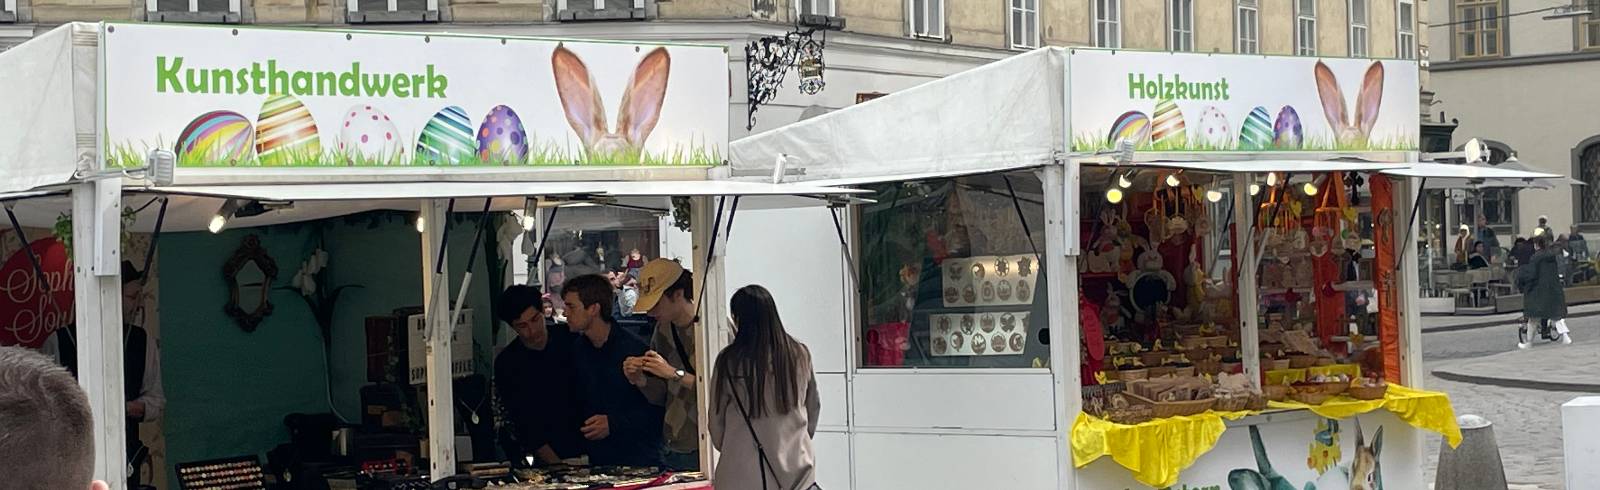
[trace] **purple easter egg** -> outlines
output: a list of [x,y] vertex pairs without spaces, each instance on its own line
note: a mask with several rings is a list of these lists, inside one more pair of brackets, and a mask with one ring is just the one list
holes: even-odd
[[1277,147],[1288,149],[1299,149],[1303,143],[1303,134],[1301,121],[1296,111],[1290,106],[1284,106],[1280,111],[1274,124],[1274,142]]
[[477,138],[479,159],[485,163],[518,164],[524,163],[529,151],[527,135],[520,117],[508,106],[500,105],[494,107],[485,118],[478,131]]

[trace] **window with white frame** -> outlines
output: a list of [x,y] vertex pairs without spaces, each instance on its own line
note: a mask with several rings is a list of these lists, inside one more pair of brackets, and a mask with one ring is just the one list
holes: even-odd
[[1397,58],[1402,59],[1417,59],[1416,53],[1415,4],[1413,0],[1399,0],[1397,7]]
[[910,34],[915,37],[920,37],[941,39],[945,37],[945,23],[944,0],[907,0],[908,17],[908,26]]
[[1122,0],[1093,0],[1094,46],[1105,48],[1122,48],[1121,14],[1122,10]]
[[1583,49],[1590,50],[1600,50],[1600,12],[1594,12],[1589,15],[1578,19],[1581,31],[1582,45]]
[[1369,56],[1369,29],[1368,6],[1367,0],[1348,0],[1349,34],[1349,53],[1351,57],[1364,58]]
[[1498,57],[1503,55],[1505,41],[1503,24],[1504,5],[1503,0],[1456,0],[1453,23],[1455,36],[1455,54],[1458,59]]
[[1259,0],[1237,0],[1235,25],[1236,29],[1236,52],[1243,54],[1256,54],[1260,52],[1259,46],[1260,26]]
[[1039,0],[1010,0],[1009,34],[1010,38],[1010,48],[1015,49],[1028,49],[1040,47],[1039,30]]
[[1168,7],[1168,48],[1172,51],[1194,51],[1194,0],[1168,0]]
[[1317,0],[1293,0],[1295,4],[1295,14],[1296,18],[1295,27],[1295,54],[1301,56],[1317,56],[1317,25],[1316,8]]
[[146,20],[156,22],[211,23],[237,23],[242,21],[240,0],[146,0]]
[[836,4],[836,0],[794,0],[797,15],[818,15],[834,17],[837,16]]
[[[4,0],[0,2],[0,22],[4,22],[8,23],[17,21],[16,6],[16,0]],[[0,45],[0,52],[2,52],[6,49],[5,45]]]
[[[557,14],[557,20],[565,22],[582,21],[637,20],[643,20],[648,18],[649,13],[646,8],[646,0],[557,0],[556,4]],[[381,3],[406,0],[346,0],[353,2],[377,2]],[[432,3],[438,0],[427,0]]]

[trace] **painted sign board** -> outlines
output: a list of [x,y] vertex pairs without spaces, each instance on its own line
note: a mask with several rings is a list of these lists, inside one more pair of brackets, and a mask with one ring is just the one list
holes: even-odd
[[728,57],[722,47],[593,42],[453,35],[112,23],[104,28],[102,84],[105,110],[105,154],[112,166],[140,166],[150,148],[176,151],[180,168],[190,167],[337,167],[653,165],[709,166],[722,163],[728,139]]

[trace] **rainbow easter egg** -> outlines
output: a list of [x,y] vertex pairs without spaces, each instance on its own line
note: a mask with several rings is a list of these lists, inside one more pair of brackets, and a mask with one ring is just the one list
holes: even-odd
[[293,95],[275,95],[268,98],[263,105],[256,126],[256,148],[260,162],[264,165],[290,165],[317,161],[322,156],[318,128],[308,108]]
[[493,162],[501,164],[522,164],[526,158],[529,150],[525,129],[520,118],[509,106],[501,105],[494,107],[485,118],[477,133],[477,152],[480,159],[486,163]]
[[1239,132],[1239,145],[1242,150],[1264,150],[1271,146],[1274,138],[1273,121],[1266,108],[1257,105],[1248,115]]
[[198,166],[217,165],[237,165],[248,162],[253,156],[255,133],[249,120],[243,115],[230,111],[212,111],[195,118],[180,133],[174,150],[181,164]]
[[1284,106],[1280,111],[1274,124],[1274,143],[1277,147],[1287,149],[1299,149],[1303,143],[1303,134],[1301,121],[1296,111],[1290,106]]
[[346,110],[340,130],[339,152],[346,156],[348,165],[386,165],[396,162],[403,156],[404,148],[396,126],[382,110],[370,105],[356,105]]
[[1128,140],[1133,142],[1136,147],[1144,145],[1149,140],[1151,129],[1150,120],[1147,115],[1139,111],[1129,111],[1124,113],[1115,120],[1107,138],[1107,144],[1113,147],[1120,141]]
[[464,109],[456,106],[447,106],[429,119],[424,126],[418,139],[416,152],[431,165],[455,165],[464,158],[473,155],[477,148],[470,121]]
[[1164,147],[1171,148],[1184,146],[1187,142],[1185,123],[1182,113],[1172,99],[1165,99],[1158,103],[1154,112],[1152,125],[1153,129],[1151,135],[1156,144]]
[[1199,119],[1198,127],[1200,135],[1206,146],[1212,149],[1232,149],[1233,143],[1233,135],[1231,126],[1222,111],[1214,106],[1208,106],[1203,111]]

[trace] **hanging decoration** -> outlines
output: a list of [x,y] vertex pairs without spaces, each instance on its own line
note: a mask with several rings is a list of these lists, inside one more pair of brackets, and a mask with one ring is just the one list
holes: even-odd
[[[797,69],[800,75],[799,92],[808,95],[814,95],[821,92],[825,86],[824,74],[826,65],[823,59],[823,52],[826,42],[825,36],[817,37],[818,27],[805,27],[797,23],[794,30],[782,36],[766,36],[753,41],[745,46],[747,81],[747,130],[753,129],[756,121],[755,114],[760,106],[770,103],[776,96],[791,68]],[[833,28],[825,22],[823,29]]]

